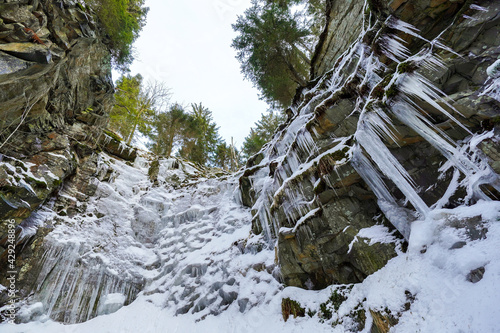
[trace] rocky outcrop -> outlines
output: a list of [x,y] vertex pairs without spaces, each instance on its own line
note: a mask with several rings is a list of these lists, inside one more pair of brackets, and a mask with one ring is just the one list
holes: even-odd
[[[474,4],[469,1],[368,1],[354,0],[341,2],[331,0],[326,26],[313,59],[311,72],[313,81],[298,94],[291,109],[294,113],[275,135],[273,141],[249,161],[240,182],[243,204],[253,208],[253,232],[265,234],[271,244],[277,244],[277,255],[284,281],[288,285],[312,288],[322,288],[332,283],[355,283],[384,266],[386,262],[404,248],[404,238],[409,238],[411,226],[400,222],[414,220],[432,206],[451,207],[482,197],[497,198],[498,178],[482,161],[488,160],[493,169],[498,173],[498,132],[488,132],[497,126],[500,104],[497,96],[488,89],[494,79],[488,76],[487,69],[499,56],[500,5],[493,0]],[[449,162],[451,149],[462,163],[477,164],[489,176],[479,182],[477,191],[457,185],[470,171],[461,165],[439,168]],[[452,148],[457,141],[463,142],[461,148]],[[414,119],[425,119],[425,126]]]
[[[136,155],[136,151],[103,132],[108,122],[108,112],[113,102],[114,89],[111,77],[111,58],[104,36],[91,12],[73,1],[0,1],[0,222],[0,246],[6,246],[7,222],[14,219],[17,226],[17,285],[21,296],[30,292],[41,267],[41,259],[44,254],[44,237],[51,231],[50,227],[30,228],[38,217],[32,213],[51,198],[58,197],[52,209],[61,217],[77,215],[85,211],[88,198],[96,192],[95,176],[98,170],[98,152],[103,150],[118,157],[132,161]],[[5,272],[7,252],[1,247],[0,271]],[[0,283],[6,283],[2,273]],[[0,304],[6,300],[1,294]]]
[[315,78],[324,74],[330,69],[337,59],[349,46],[358,36],[361,30],[361,21],[363,17],[365,1],[354,0],[340,1],[328,0],[325,16],[326,20],[325,28],[323,32],[320,40],[317,46],[313,57],[311,69],[311,78]]
[[[76,3],[68,1],[0,1],[0,115],[0,221],[15,218],[18,223],[28,216],[71,176],[76,174],[86,163],[87,158],[103,147],[110,146],[110,140],[103,137],[102,132],[108,121],[107,112],[112,104],[114,88],[111,79],[110,55],[92,14]],[[3,225],[0,229],[0,235],[5,235],[7,231]],[[119,151],[119,144],[115,144],[114,150]]]

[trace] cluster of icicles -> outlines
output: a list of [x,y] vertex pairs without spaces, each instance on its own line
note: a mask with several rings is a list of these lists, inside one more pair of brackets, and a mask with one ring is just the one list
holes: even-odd
[[[314,199],[308,198],[300,186],[287,186],[297,176],[308,177],[311,184],[315,184],[319,181],[313,173],[307,171],[324,156],[349,147],[348,159],[358,173],[377,196],[379,205],[386,216],[407,240],[410,235],[410,222],[417,218],[425,218],[433,208],[442,208],[460,186],[468,190],[464,203],[480,199],[490,200],[480,188],[481,184],[489,184],[499,190],[497,175],[475,150],[476,140],[465,140],[459,145],[430,121],[428,114],[415,100],[420,100],[441,113],[472,135],[448,110],[461,114],[445,99],[446,95],[424,77],[413,70],[403,70],[407,66],[434,70],[445,66],[434,51],[441,50],[457,54],[440,42],[440,36],[433,40],[427,40],[419,35],[417,29],[407,23],[390,16],[383,23],[368,15],[363,23],[363,29],[358,38],[345,53],[341,55],[335,66],[312,89],[304,91],[304,96],[315,96],[292,108],[295,114],[288,127],[276,134],[272,142],[263,148],[266,157],[261,163],[277,162],[275,177],[270,177],[265,169],[256,173],[252,180],[258,197],[253,209],[272,245],[274,237],[282,230],[270,208],[284,195],[291,199],[284,210],[287,217],[287,223],[297,227],[305,218],[318,209]],[[449,168],[454,168],[454,174],[444,197],[430,207],[422,200],[410,175],[383,142],[397,143],[397,130],[393,123],[394,118],[409,127],[439,151],[448,160],[439,170],[442,176]],[[370,92],[358,97],[355,108],[351,115],[358,117],[356,133],[351,137],[332,137],[332,143],[329,150],[320,153],[312,137],[317,134],[313,125],[310,133],[307,125],[315,119],[315,110],[326,104],[331,97],[339,94],[346,84],[355,80],[362,86],[367,87]],[[375,35],[381,52],[398,66],[388,83],[378,73],[387,72],[387,67],[363,40],[368,33]],[[402,39],[392,34],[382,33],[385,27],[405,33],[424,41],[428,45],[412,56]],[[411,211],[401,206],[390,192],[384,180],[384,176],[395,184],[415,210]],[[374,89],[379,89],[384,84],[383,98],[374,97]],[[397,93],[387,93],[389,89],[396,89]],[[482,137],[491,137],[491,132]],[[355,143],[346,146],[348,141]]]

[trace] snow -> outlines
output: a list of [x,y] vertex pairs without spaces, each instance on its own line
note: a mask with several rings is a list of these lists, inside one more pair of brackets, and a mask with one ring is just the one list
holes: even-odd
[[74,333],[85,332],[115,333],[156,332],[175,332],[182,333],[187,332],[228,333],[242,332],[240,333],[268,331],[288,333],[293,332],[303,332],[309,328],[317,332],[332,332],[331,328],[318,322],[314,323],[305,320],[297,321],[291,320],[285,324],[282,320],[276,320],[282,314],[275,308],[281,304],[251,310],[243,315],[236,309],[230,310],[217,317],[207,317],[204,321],[196,322],[193,317],[188,315],[180,316],[175,316],[166,310],[160,310],[152,303],[142,300],[137,300],[134,304],[124,307],[114,314],[98,317],[85,323],[77,325],[64,325],[48,321],[44,323],[31,323],[26,325],[14,326],[4,325],[2,332],[8,333],[15,332],[42,332],[61,333],[70,331]]
[[292,230],[294,231],[292,232],[296,232],[299,227],[307,222],[307,220],[316,215],[320,210],[320,208],[316,208],[311,210],[297,221],[295,226]]
[[[134,167],[101,153],[99,157],[99,167],[112,172],[97,172],[102,175],[111,174],[109,181],[98,181],[97,193],[87,202],[86,210],[72,217],[56,215],[49,206],[43,208],[32,228],[56,221],[54,229],[46,238],[41,270],[36,283],[38,287],[22,312],[21,321],[38,319],[44,321],[51,317],[63,318],[66,323],[74,323],[87,320],[99,314],[111,314],[134,300],[142,288],[141,296],[161,309],[167,308],[175,314],[188,312],[199,319],[211,314],[216,314],[232,306],[244,312],[261,303],[269,303],[281,286],[274,276],[274,251],[267,249],[252,251],[263,241],[249,239],[251,223],[250,210],[240,205],[236,189],[237,177],[229,177],[225,180],[203,178],[199,169],[186,162],[172,159],[160,160],[158,185],[154,185],[148,177],[149,163],[146,156],[140,156]],[[30,304],[43,304],[43,311],[32,312]],[[88,290],[93,284],[100,287]]]
[[500,76],[500,58],[493,63],[493,64],[488,67],[486,71],[487,75],[491,77],[492,78],[496,78]]
[[367,228],[360,229],[356,237],[359,237],[369,239],[369,244],[370,246],[376,243],[393,243],[397,240],[391,233],[387,227],[382,225],[374,225],[374,226]]
[[[281,299],[289,297],[300,302],[304,308],[318,310],[320,304],[326,301],[333,290],[342,286],[332,286],[320,291],[313,291],[290,287],[275,291],[269,300],[241,313],[236,303],[217,316],[209,316],[199,322],[197,314],[176,315],[173,308],[160,306],[162,295],[156,294],[149,297],[141,295],[132,303],[111,314],[100,316],[81,324],[65,325],[48,320],[19,325],[1,325],[2,332],[77,332],[258,332],[265,330],[275,332],[348,332],[348,316],[360,303],[365,310],[400,312],[408,301],[412,309],[401,313],[398,324],[390,331],[400,332],[497,332],[500,315],[498,283],[500,276],[500,254],[497,250],[500,245],[500,202],[482,201],[472,206],[452,209],[436,209],[425,219],[413,223],[408,252],[393,259],[383,268],[369,277],[362,283],[354,285],[347,298],[330,320],[322,324],[318,317],[290,319],[285,323],[281,317]],[[468,240],[463,247],[453,248],[453,243],[469,238],[453,225],[458,221],[475,217],[488,229],[485,239]],[[358,236],[376,241],[383,241],[388,232],[384,226],[376,226],[360,230]],[[467,280],[469,272],[479,267],[485,267],[484,278],[474,283]],[[250,284],[239,288],[258,293],[264,291]],[[121,299],[120,295],[110,294],[107,299],[108,304]],[[336,321],[344,323],[331,328],[330,324]],[[271,286],[262,285],[266,290]]]
[[472,149],[476,149],[478,145],[478,144],[487,139],[495,137],[494,136],[494,132],[493,130],[491,131],[485,132],[481,134],[473,136],[471,139],[469,144]]
[[104,303],[105,305],[112,304],[118,304],[116,303],[122,304],[124,303],[126,298],[125,297],[124,295],[119,293],[114,293],[116,294],[108,294],[105,299]]
[[51,152],[48,153],[48,154],[55,157],[62,159],[67,159],[67,157],[65,155],[53,153]]

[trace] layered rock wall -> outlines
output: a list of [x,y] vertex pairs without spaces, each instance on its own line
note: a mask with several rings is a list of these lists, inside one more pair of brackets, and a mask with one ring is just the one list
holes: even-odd
[[[22,294],[29,293],[40,269],[39,263],[43,255],[43,237],[50,232],[50,227],[38,229],[29,227],[37,217],[31,214],[55,195],[60,198],[53,209],[61,216],[72,216],[85,210],[86,200],[97,190],[92,178],[97,172],[97,153],[103,150],[125,159],[134,159],[135,151],[103,132],[108,122],[108,113],[114,102],[113,96],[114,90],[111,74],[111,59],[106,37],[91,11],[72,1],[54,1],[20,0],[16,1],[0,1],[0,254],[0,283],[5,284],[7,259],[8,221],[16,220],[17,285]],[[55,221],[45,221],[49,227]]]
[[[409,237],[411,227],[407,223],[426,213],[430,207],[452,207],[481,198],[497,199],[498,179],[488,166],[481,167],[489,180],[478,181],[476,189],[454,186],[469,176],[463,165],[442,169],[453,154],[460,155],[458,164],[479,164],[487,160],[495,168],[498,163],[496,132],[487,132],[496,126],[500,108],[498,96],[490,92],[493,79],[486,71],[499,57],[500,6],[496,1],[368,1],[329,1],[328,22],[314,56],[311,71],[313,81],[298,94],[292,107],[293,115],[281,127],[271,143],[249,161],[245,173],[240,180],[243,202],[254,210],[254,232],[265,234],[271,246],[275,246],[285,284],[311,288],[322,288],[332,283],[357,283],[381,267],[400,250],[404,250],[404,239]],[[388,230],[386,239],[376,239],[374,230]],[[483,139],[482,152],[474,149]],[[470,138],[478,137],[478,142],[468,145]]]
[[[134,153],[101,131],[107,126],[109,109],[112,105],[114,88],[111,78],[111,59],[104,34],[100,31],[92,13],[73,1],[0,1],[0,202],[0,220],[5,221],[13,217],[18,222],[27,217],[71,176],[76,174],[87,163],[87,159],[100,149],[107,148],[118,155],[129,157]],[[5,222],[0,227],[0,236],[6,233]]]

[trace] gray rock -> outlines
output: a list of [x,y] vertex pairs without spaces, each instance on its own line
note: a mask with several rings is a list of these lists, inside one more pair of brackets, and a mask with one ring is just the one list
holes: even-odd
[[[396,242],[384,244],[359,241],[358,232],[377,223],[372,217],[379,216],[379,223],[389,224],[378,207],[375,196],[350,164],[349,152],[319,159],[318,155],[336,147],[336,139],[343,138],[348,146],[352,145],[359,121],[359,111],[368,97],[366,87],[359,86],[363,76],[345,83],[341,91],[334,94],[319,83],[328,81],[332,75],[327,71],[343,59],[348,61],[342,72],[345,79],[354,73],[355,63],[341,56],[357,36],[361,28],[364,1],[343,1],[330,1],[327,23],[312,61],[311,77],[315,79],[304,95],[296,96],[296,114],[314,114],[304,129],[313,142],[308,147],[293,141],[283,148],[271,147],[264,153],[269,160],[269,164],[259,166],[259,174],[252,168],[256,164],[250,163],[240,181],[243,202],[250,207],[257,202],[264,203],[262,207],[254,207],[253,231],[260,232],[270,227],[270,238],[277,239],[279,264],[284,283],[305,288],[307,281],[311,281],[315,288],[322,288],[332,283],[355,283],[382,267],[395,253]],[[444,64],[435,70],[420,68],[415,70],[449,95],[446,102],[438,101],[440,105],[475,133],[497,126],[500,110],[500,102],[483,93],[488,79],[486,70],[500,55],[498,44],[500,25],[500,4],[492,0],[481,2],[487,11],[474,10],[468,1],[393,0],[389,1],[368,1],[371,14],[384,22],[389,14],[416,26],[424,38],[431,40],[440,35],[444,44],[453,47],[460,55],[438,51]],[[439,168],[447,160],[417,133],[397,119],[390,119],[394,126],[394,135],[385,142],[390,151],[408,172],[415,184],[420,197],[430,206],[443,196],[448,187],[453,171],[441,175]],[[429,103],[416,97],[411,97],[412,102],[430,115],[431,122],[454,140],[464,140],[471,133],[457,126]],[[376,73],[390,81],[396,65],[380,52],[380,42],[375,33],[367,33],[362,40],[388,68]],[[494,139],[484,141],[479,146],[488,157],[494,170],[500,172],[500,155],[495,132]],[[420,39],[392,30],[387,31],[403,39],[412,53],[416,53],[427,45]],[[384,178],[389,190],[407,213],[413,209],[396,185]],[[374,91],[372,96],[379,100],[372,103],[382,109],[390,107],[391,100],[385,100],[391,88],[382,83],[379,96]],[[456,228],[464,228],[471,239],[484,236],[487,230],[460,224]],[[265,173],[273,178],[273,189],[262,192],[256,185]],[[464,189],[459,189],[446,204],[453,208],[465,195]],[[290,115],[287,126],[294,123],[294,115]],[[287,134],[287,127],[279,134],[284,138]],[[397,86],[391,94],[398,96]],[[297,164],[303,166],[300,173],[297,169]],[[356,111],[356,102],[361,105]]]
[[52,56],[50,50],[46,46],[32,43],[11,43],[7,44],[0,44],[0,50],[15,57],[19,58],[26,61],[38,63],[42,64],[46,64],[50,63]]
[[361,29],[360,23],[362,19],[364,1],[360,0],[349,0],[345,1],[331,1],[331,9],[328,14],[327,25],[325,32],[324,41],[318,45],[313,58],[311,72],[311,78],[315,78],[324,74],[328,71],[338,58],[344,51],[357,37]]
[[3,75],[5,75],[15,73],[28,68],[31,64],[27,61],[18,58],[3,52],[0,52],[0,81]]
[[467,280],[472,283],[477,283],[482,280],[483,277],[485,272],[485,268],[484,267],[480,267],[478,268],[470,271],[470,272],[467,276]]
[[[95,182],[90,182],[97,169],[97,158],[95,153],[99,148],[99,139],[107,123],[108,112],[113,104],[113,84],[111,79],[110,55],[101,33],[95,26],[91,29],[90,17],[78,8],[74,2],[63,0],[59,5],[52,1],[0,1],[0,134],[2,132],[0,154],[0,217],[2,221],[14,218],[17,224],[30,217],[32,213],[52,196],[61,195],[54,209],[61,215],[78,214],[85,206],[85,202],[96,190]],[[20,274],[18,281],[20,296],[27,295],[34,284],[43,254],[43,239],[50,229],[41,228],[34,237],[23,241],[19,246],[18,262]],[[6,235],[7,225],[0,223],[0,240]],[[0,261],[0,271],[4,272],[5,259]],[[127,150],[127,158],[132,158],[133,151]],[[5,274],[0,274],[0,283],[4,283]],[[80,26],[86,26],[84,35],[81,31]],[[61,41],[60,35],[65,35],[66,39]],[[41,40],[34,38],[35,33]]]

